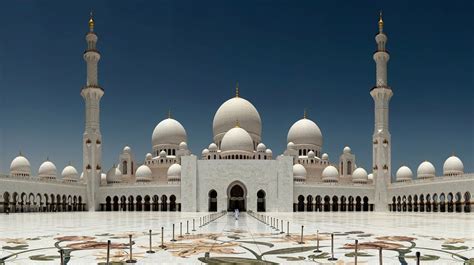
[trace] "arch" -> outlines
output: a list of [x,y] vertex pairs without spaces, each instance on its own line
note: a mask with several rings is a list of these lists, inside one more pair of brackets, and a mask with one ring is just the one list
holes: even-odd
[[351,161],[347,161],[347,167],[346,169],[347,175],[351,175],[352,173],[352,163]]
[[119,209],[119,202],[118,204],[119,199],[118,196],[114,196],[113,199],[113,211],[118,211]]
[[412,205],[412,196],[410,195],[409,194],[408,199],[407,209],[410,213],[413,209],[411,208],[413,208]]
[[123,175],[127,175],[128,174],[127,170],[128,168],[128,164],[126,160],[125,159],[122,163],[122,173]]
[[304,197],[303,195],[299,195],[298,198],[298,202],[297,206],[298,204],[297,210],[298,208],[298,212],[300,212],[304,211]]
[[3,212],[5,213],[9,213],[10,211],[10,194],[8,192],[4,192],[3,197]]
[[162,195],[161,200],[161,211],[166,211],[168,210],[168,206],[167,197],[166,195]]
[[326,195],[324,198],[324,211],[326,212],[330,211],[330,197]]
[[313,211],[313,197],[310,195],[307,196],[306,211],[311,212]]
[[446,212],[446,197],[444,193],[441,193],[439,197],[440,212]]
[[458,212],[462,212],[462,197],[461,192],[457,192],[455,195],[455,211]]
[[447,211],[449,212],[453,212],[454,208],[454,201],[453,203],[454,198],[453,194],[450,192],[449,194],[448,192],[447,199]]
[[340,206],[340,210],[344,212],[347,210],[346,198],[345,196],[341,196],[340,201],[341,199]]
[[126,198],[123,194],[120,199],[120,210],[122,211],[126,211]]
[[111,200],[112,200],[110,196],[107,196],[106,199],[106,211],[111,211]]
[[398,212],[402,211],[401,201],[401,197],[399,195],[397,198],[397,210]]
[[356,198],[356,211],[361,211],[362,209],[361,198],[362,197],[358,196]]
[[171,195],[170,198],[170,211],[175,211],[177,210],[176,205],[176,197],[175,195]]
[[354,198],[353,196],[349,196],[348,199],[348,211],[354,211]]
[[415,194],[413,197],[413,210],[414,212],[418,212],[418,196]]
[[363,199],[363,211],[369,211],[369,200],[367,196],[364,196]]
[[134,197],[130,195],[128,198],[128,209],[129,211],[133,211],[135,210]]
[[152,204],[152,210],[155,211],[159,211],[159,196],[155,194],[152,198],[153,203]]
[[217,192],[213,189],[208,192],[208,211],[211,212],[217,212]]
[[419,196],[419,201],[418,206],[419,204],[419,210],[420,212],[424,212],[425,210],[425,201],[424,196],[425,195],[421,194]]
[[396,211],[396,197],[394,196],[393,195],[392,200],[391,211]]
[[433,212],[437,212],[441,209],[439,209],[440,205],[439,204],[438,195],[435,193],[432,198],[432,203],[433,207],[432,205]]
[[233,210],[237,209],[240,211],[246,211],[246,205],[247,191],[245,186],[242,182],[238,181],[234,181],[229,185],[227,190],[228,200],[228,211],[235,211]]
[[144,198],[144,211],[151,211],[151,205],[150,203],[151,199],[149,195],[146,195]]
[[266,199],[266,194],[264,190],[260,189],[257,193],[257,212],[265,212],[266,210],[266,204],[265,197]]
[[467,190],[464,195],[464,212],[469,212],[467,213],[471,212],[471,202],[470,204],[471,196],[470,194]]
[[332,199],[332,211],[338,211],[338,198],[337,196],[333,196]]
[[315,198],[315,211],[317,211],[321,212],[322,210],[322,200],[321,196],[317,195]]
[[405,212],[407,211],[407,198],[408,197],[404,196],[402,198],[402,211]]
[[142,202],[143,199],[141,195],[138,195],[136,198],[136,211],[143,211],[143,207]]

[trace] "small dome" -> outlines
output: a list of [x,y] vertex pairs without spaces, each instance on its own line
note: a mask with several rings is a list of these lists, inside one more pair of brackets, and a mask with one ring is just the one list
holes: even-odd
[[160,150],[159,156],[162,157],[166,157],[167,156],[166,151],[162,150],[161,152]]
[[228,151],[243,151],[252,152],[254,151],[253,146],[253,141],[251,137],[247,131],[239,127],[235,127],[230,130],[226,132],[222,140],[221,149],[223,152]]
[[63,180],[76,181],[79,179],[79,175],[77,171],[73,166],[69,165],[65,167],[62,172],[61,175],[63,179]]
[[146,160],[152,160],[152,154],[151,153],[147,153],[145,157]]
[[272,154],[273,154],[271,149],[266,149],[265,153],[267,154],[265,155],[272,156]]
[[322,156],[322,160],[328,160],[328,154],[327,153],[323,153]]
[[105,173],[101,173],[101,183],[106,184],[106,174]]
[[40,166],[38,171],[38,175],[40,178],[53,179],[57,178],[57,169],[55,165],[50,161],[44,161]]
[[292,142],[288,142],[287,147],[288,150],[294,150],[296,148],[294,143]]
[[168,168],[167,174],[168,182],[175,182],[180,181],[181,175],[181,165],[180,165],[176,163],[172,165]]
[[295,144],[299,144],[308,145],[308,144],[315,145],[321,147],[323,143],[322,133],[319,127],[311,119],[303,118],[293,124],[289,130],[287,137],[287,141]]
[[181,142],[179,145],[179,150],[187,150],[188,148],[187,143],[185,142]]
[[306,179],[307,172],[303,165],[299,164],[295,164],[294,166],[293,164],[293,173],[294,181],[299,182],[304,182]]
[[211,143],[208,148],[210,152],[217,152],[218,150],[218,148],[216,144],[215,143]]
[[107,183],[120,183],[122,179],[122,173],[119,168],[114,165],[107,173],[106,178]]
[[307,155],[309,159],[310,158],[315,158],[315,154],[314,151],[310,150],[312,151],[309,151]]
[[358,168],[354,170],[352,174],[352,181],[356,183],[367,183],[368,177],[367,171],[365,169],[361,168]]
[[125,146],[123,149],[123,152],[126,153],[130,153],[131,152],[131,148],[129,146]]
[[371,174],[368,174],[368,180],[373,180],[374,178],[373,173],[369,173]]
[[453,155],[454,156],[449,157],[444,163],[443,168],[443,175],[448,176],[459,175],[464,174],[464,169],[463,162],[457,157]]
[[337,182],[339,177],[339,173],[337,169],[334,166],[330,165],[325,168],[324,169],[322,173],[322,178],[323,182]]
[[10,167],[10,171],[12,175],[17,175],[30,176],[31,174],[31,167],[29,161],[24,156],[20,155],[18,156],[12,160]]
[[343,152],[345,154],[350,154],[351,152],[351,148],[349,146],[345,146],[347,147],[344,147]]
[[406,166],[403,166],[399,168],[396,173],[396,181],[399,182],[408,181],[412,180],[413,176],[411,169]]
[[136,174],[136,181],[139,182],[150,182],[152,179],[152,172],[150,168],[146,165],[141,165],[136,171],[135,176]]
[[430,178],[434,178],[436,174],[435,168],[432,163],[431,163],[427,161],[423,161],[419,166],[417,170],[417,178],[419,179]]
[[154,148],[159,145],[178,145],[182,142],[187,142],[187,135],[185,130],[183,126],[179,122],[172,118],[168,118],[160,122],[155,128],[152,135],[152,144]]
[[260,142],[257,146],[257,151],[260,152],[265,152],[266,148],[265,144],[261,143]]
[[207,156],[209,153],[209,151],[206,147],[204,150],[203,148],[202,155],[203,156]]

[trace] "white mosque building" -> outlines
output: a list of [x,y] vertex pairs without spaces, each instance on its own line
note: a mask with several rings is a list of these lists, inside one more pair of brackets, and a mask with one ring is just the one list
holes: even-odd
[[416,179],[411,168],[403,166],[396,170],[396,181],[392,182],[391,147],[392,143],[389,128],[389,104],[393,91],[387,81],[387,64],[390,57],[386,48],[387,36],[383,30],[383,20],[380,16],[378,33],[375,37],[377,48],[373,55],[376,65],[376,83],[369,93],[374,101],[373,159],[371,168],[358,168],[356,158],[350,147],[345,147],[340,155],[331,157],[323,151],[323,135],[316,122],[305,115],[290,126],[287,137],[287,147],[283,154],[277,155],[265,145],[262,136],[262,122],[258,111],[252,103],[240,96],[237,86],[235,97],[229,99],[218,108],[213,121],[213,141],[198,154],[193,154],[187,147],[187,133],[183,125],[170,116],[158,123],[152,133],[152,145],[149,153],[136,158],[131,147],[125,146],[118,156],[117,163],[107,170],[102,165],[102,136],[100,130],[100,102],[105,90],[98,84],[97,65],[101,57],[96,47],[98,37],[94,30],[94,22],[92,17],[89,22],[89,31],[86,35],[87,48],[83,55],[87,66],[87,81],[81,92],[85,105],[85,130],[83,136],[83,165],[79,171],[71,165],[66,165],[60,175],[53,161],[45,161],[39,168],[37,173],[33,172],[26,155],[20,153],[11,163],[9,174],[0,175],[0,212],[105,211],[217,211],[238,209],[242,210],[291,212],[296,211],[398,211],[421,212],[471,212],[472,194],[474,190],[474,173],[465,173],[462,161],[456,156],[448,156],[438,176],[434,165],[427,161],[422,162],[416,170]]

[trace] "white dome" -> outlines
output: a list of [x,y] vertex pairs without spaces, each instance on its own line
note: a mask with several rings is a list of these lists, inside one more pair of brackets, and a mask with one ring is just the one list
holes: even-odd
[[119,168],[114,165],[107,173],[106,178],[107,183],[117,183],[121,182],[122,178],[122,173]]
[[63,170],[61,174],[63,179],[70,180],[77,180],[79,179],[79,175],[77,171],[73,166],[69,165],[63,169]]
[[11,174],[23,174],[29,176],[31,175],[31,167],[29,161],[24,156],[20,155],[18,156],[12,160],[10,167],[10,170]]
[[294,166],[293,164],[293,173],[294,181],[300,182],[304,182],[306,179],[307,172],[303,165],[299,164],[295,164]]
[[187,144],[186,142],[181,142],[179,145],[179,149],[182,150],[187,150],[188,149]]
[[337,182],[339,177],[339,173],[337,169],[334,166],[330,165],[325,168],[324,169],[322,173],[322,180],[325,182]]
[[406,166],[403,166],[399,168],[396,173],[396,180],[397,182],[406,181],[412,180],[413,176],[411,169]]
[[207,156],[209,153],[209,151],[206,147],[204,150],[203,148],[202,155],[203,156]]
[[315,158],[315,154],[312,150],[310,151],[309,151],[307,155],[309,159],[310,158]]
[[152,135],[152,143],[153,147],[160,145],[178,145],[182,142],[187,142],[187,135],[185,130],[183,126],[179,122],[171,118],[169,118],[162,121],[156,125]]
[[261,143],[260,142],[257,146],[257,151],[260,152],[265,152],[266,148],[265,144]]
[[287,147],[288,150],[294,150],[295,148],[295,144],[292,142],[288,142]]
[[328,160],[328,154],[327,153],[323,153],[322,155],[322,159],[324,160]]
[[223,152],[228,151],[243,151],[252,152],[254,151],[253,146],[253,141],[251,137],[247,131],[239,127],[235,127],[226,132],[222,140],[221,149]]
[[57,169],[55,165],[50,161],[44,161],[40,166],[38,172],[38,176],[41,178],[48,178],[50,179],[57,178]]
[[81,182],[85,182],[84,176],[84,172],[83,171],[80,175],[80,178],[79,178]]
[[180,181],[181,175],[181,165],[176,163],[172,165],[168,168],[167,175],[167,177],[169,182]]
[[131,148],[129,146],[125,146],[123,149],[123,152],[126,153],[130,153],[131,152]]
[[293,124],[289,130],[287,138],[287,142],[292,142],[297,145],[299,144],[308,145],[308,144],[315,145],[321,148],[323,141],[322,134],[320,129],[316,123],[307,118],[303,118]]
[[262,127],[261,126],[261,119],[259,114],[256,108],[248,101],[240,97],[235,97],[228,100],[221,105],[214,116],[213,125],[214,140],[217,142],[219,140],[216,137],[224,134],[228,131],[235,127],[235,122],[237,119],[240,123],[240,126],[244,129],[250,134],[255,135],[257,140],[260,139]]
[[369,175],[368,173],[368,180],[373,180],[374,179],[373,174],[374,173],[370,173]]
[[101,183],[106,184],[106,174],[105,173],[101,173]]
[[459,175],[464,173],[464,169],[463,162],[457,157],[453,155],[454,156],[449,157],[444,163],[443,168],[443,175]]
[[352,153],[351,152],[351,148],[348,146],[346,146],[345,148],[344,146],[343,153],[348,154]]
[[271,149],[266,149],[265,153],[267,154],[265,155],[272,156],[272,154],[273,154]]
[[135,176],[136,174],[136,181],[139,182],[148,182],[152,180],[152,172],[150,168],[146,165],[141,165],[136,171]]
[[167,156],[166,151],[162,150],[161,152],[160,150],[159,156],[162,157],[166,157]]
[[353,183],[354,182],[359,183],[366,183],[368,179],[368,175],[366,170],[362,168],[357,168],[353,171],[352,176]]
[[432,163],[431,163],[427,161],[423,161],[419,166],[417,170],[417,178],[421,179],[426,178],[434,178],[436,174],[435,168]]
[[152,158],[152,154],[151,153],[147,153],[145,157],[146,160],[151,160]]
[[216,152],[218,149],[217,145],[215,143],[211,143],[208,148],[210,152]]

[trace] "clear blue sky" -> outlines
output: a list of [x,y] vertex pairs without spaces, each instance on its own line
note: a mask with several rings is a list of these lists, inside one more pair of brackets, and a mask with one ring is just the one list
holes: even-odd
[[375,81],[375,66],[372,57],[379,10],[383,9],[390,54],[389,83],[395,92],[391,102],[391,128],[393,148],[393,173],[404,163],[415,171],[420,161],[429,160],[434,164],[438,174],[442,173],[442,163],[453,152],[463,160],[466,171],[474,172],[474,60],[473,21],[474,9],[472,1],[151,1],[40,1],[24,0],[3,2],[0,17],[0,90],[0,172],[7,173],[11,160],[21,151],[29,158],[35,175],[41,162],[48,156],[56,163],[59,172],[69,161],[80,169],[82,164],[82,136],[84,124],[84,106],[79,90],[85,83],[85,65],[82,57],[90,9],[94,10],[102,60],[99,66],[99,81],[106,91],[102,101],[102,122],[104,170],[115,164],[124,145],[130,145],[138,162],[151,150],[151,136],[154,126],[166,116],[169,108],[187,130],[189,146],[196,155],[212,141],[212,118],[219,105],[234,95],[234,83],[239,80],[242,97],[251,101],[259,111],[263,122],[263,142],[278,155],[286,145],[287,131],[294,122],[302,117],[304,108],[321,129],[324,137],[324,151],[336,162],[345,145],[350,145],[357,158],[357,165],[371,168],[371,137],[373,130],[373,101],[368,92]]

